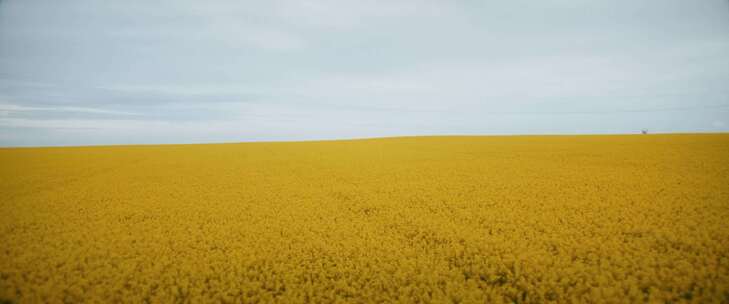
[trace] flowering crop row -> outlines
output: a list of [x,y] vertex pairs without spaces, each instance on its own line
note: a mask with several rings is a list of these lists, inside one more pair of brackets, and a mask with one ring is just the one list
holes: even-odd
[[416,137],[346,141],[193,145],[0,149],[0,299],[20,303],[53,302],[214,302],[237,303],[272,302],[451,302],[455,303],[632,302],[729,302],[729,135],[649,135],[639,136]]

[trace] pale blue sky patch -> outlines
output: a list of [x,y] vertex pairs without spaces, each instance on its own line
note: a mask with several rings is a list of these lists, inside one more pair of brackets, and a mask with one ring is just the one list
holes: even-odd
[[726,0],[510,1],[385,1],[323,0],[225,1],[205,2],[182,0],[145,1],[39,0],[6,0],[0,2],[0,146],[220,142],[321,139],[408,135],[469,134],[587,134],[657,132],[729,132],[729,10]]

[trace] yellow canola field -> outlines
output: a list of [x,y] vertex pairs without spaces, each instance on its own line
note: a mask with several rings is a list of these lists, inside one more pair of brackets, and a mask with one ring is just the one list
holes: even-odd
[[0,149],[0,300],[13,303],[144,302],[160,303],[351,302],[527,303],[644,302],[729,302],[729,134],[706,135],[450,137],[412,137],[340,141],[141,146],[120,146]]

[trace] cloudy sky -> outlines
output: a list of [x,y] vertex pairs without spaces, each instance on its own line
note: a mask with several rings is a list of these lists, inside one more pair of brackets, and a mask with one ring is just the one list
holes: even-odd
[[346,0],[236,1],[192,1],[0,0],[0,146],[177,143],[326,139],[408,135],[460,134],[550,134],[659,132],[729,132],[729,0],[484,1],[350,1]]

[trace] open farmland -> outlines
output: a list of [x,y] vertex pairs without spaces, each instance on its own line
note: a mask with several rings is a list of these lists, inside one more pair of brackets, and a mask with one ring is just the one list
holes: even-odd
[[729,134],[705,135],[450,137],[417,137],[338,141],[224,144],[0,149],[0,298],[18,303],[51,302],[194,302],[209,301],[240,302],[425,302],[635,302],[650,301],[729,302]]

